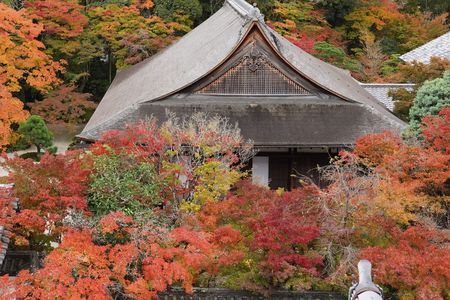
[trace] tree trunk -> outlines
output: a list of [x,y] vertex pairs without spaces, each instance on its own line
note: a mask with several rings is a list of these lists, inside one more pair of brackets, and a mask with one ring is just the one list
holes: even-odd
[[108,62],[109,66],[108,64],[109,70],[109,82],[111,85],[112,79],[112,54],[110,49],[108,52]]

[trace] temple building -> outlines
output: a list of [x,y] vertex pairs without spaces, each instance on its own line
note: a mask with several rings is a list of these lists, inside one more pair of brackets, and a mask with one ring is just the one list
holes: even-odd
[[289,189],[296,186],[298,181],[292,174],[311,176],[316,179],[315,169],[317,165],[325,165],[340,149],[351,147],[359,136],[386,130],[401,131],[405,125],[346,72],[314,57],[292,44],[265,24],[264,19],[257,8],[242,0],[226,0],[223,7],[207,20],[174,44],[149,59],[119,72],[87,125],[79,136],[83,141],[96,141],[105,131],[123,128],[127,124],[152,116],[163,122],[167,118],[166,112],[170,111],[180,116],[203,112],[213,115],[219,114],[238,124],[244,137],[252,139],[259,152],[250,165],[256,182],[275,188],[281,187]]

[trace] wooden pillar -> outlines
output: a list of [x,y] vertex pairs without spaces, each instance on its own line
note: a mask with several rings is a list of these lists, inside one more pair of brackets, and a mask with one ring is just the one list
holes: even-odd
[[289,163],[288,174],[289,178],[288,181],[289,185],[288,186],[288,190],[292,190],[296,185],[295,184],[296,178],[292,176],[290,176],[294,174],[295,160],[297,153],[297,148],[289,148]]

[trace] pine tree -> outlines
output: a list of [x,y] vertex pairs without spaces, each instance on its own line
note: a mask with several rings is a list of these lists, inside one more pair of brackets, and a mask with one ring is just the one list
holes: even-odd
[[418,91],[413,106],[410,111],[410,131],[414,136],[419,137],[421,133],[421,129],[420,126],[423,118],[428,115],[437,115],[442,108],[446,107],[450,107],[450,71],[447,71],[442,78],[438,78],[434,80],[425,82],[425,83]]
[[37,153],[40,155],[41,149],[50,147],[53,143],[53,134],[50,132],[42,118],[36,115],[32,115],[23,123],[19,127],[18,131],[27,142],[35,145],[37,149]]

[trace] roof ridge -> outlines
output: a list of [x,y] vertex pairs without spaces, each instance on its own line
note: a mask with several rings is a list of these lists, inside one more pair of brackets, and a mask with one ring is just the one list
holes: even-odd
[[260,21],[264,22],[264,17],[256,6],[252,5],[246,1],[244,0],[226,0],[226,4],[227,3],[236,11],[241,15],[248,18],[260,20]]

